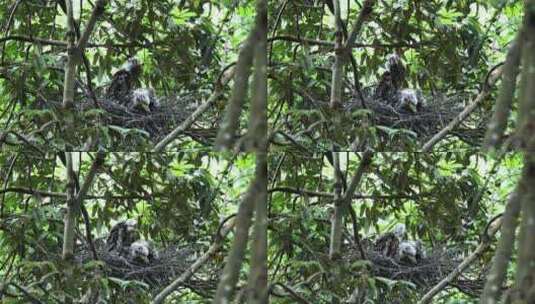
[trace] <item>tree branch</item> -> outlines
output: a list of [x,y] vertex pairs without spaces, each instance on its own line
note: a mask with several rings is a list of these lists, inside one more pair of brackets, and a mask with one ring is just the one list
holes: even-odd
[[433,147],[437,143],[441,140],[451,131],[455,128],[469,116],[479,105],[483,100],[489,96],[491,92],[491,88],[497,81],[501,75],[503,70],[501,67],[491,74],[488,80],[488,84],[484,85],[482,90],[477,96],[472,103],[465,107],[463,111],[456,117],[445,127],[424,144],[420,152],[429,152]]
[[507,124],[507,120],[510,114],[516,86],[516,82],[519,70],[521,51],[521,39],[517,37],[509,49],[503,69],[503,74],[500,92],[496,103],[494,107],[494,113],[488,126],[484,141],[484,146],[486,150],[492,147],[496,149],[501,143]]
[[97,0],[91,16],[84,31],[78,41],[77,45],[77,49],[81,52],[83,52],[83,51],[86,46],[90,36],[98,19],[104,12],[105,7],[108,1],[106,0]]
[[159,304],[163,302],[171,293],[181,286],[199,270],[216,252],[220,249],[223,244],[223,240],[234,227],[235,222],[231,220],[231,222],[224,226],[216,236],[214,242],[205,253],[201,256],[186,270],[175,280],[161,291],[160,293],[155,296],[151,303],[154,304]]
[[73,256],[74,246],[75,222],[77,209],[75,202],[75,175],[73,169],[72,154],[69,152],[65,153],[66,159],[65,166],[66,164],[67,178],[67,208],[66,212],[64,216],[64,231],[63,238],[62,259],[67,261],[71,260]]
[[[323,197],[331,199],[335,198],[333,193],[308,190],[281,186],[283,187],[277,187],[269,189],[267,193],[279,192],[283,192],[301,195],[306,196],[319,197]],[[356,193],[358,194],[352,194],[351,199],[370,199],[374,200],[379,199],[418,199],[424,196],[428,196],[431,194],[426,193],[419,195],[365,195]]]
[[488,231],[487,236],[483,237],[480,243],[473,253],[466,258],[447,276],[437,284],[422,297],[418,303],[419,304],[423,304],[430,303],[434,296],[447,286],[451,282],[456,278],[474,262],[478,258],[490,247],[492,238],[500,228],[502,224],[502,217],[495,222],[495,225],[492,225]]
[[256,153],[257,158],[256,165],[261,172],[257,175],[259,187],[259,191],[256,195],[255,221],[254,232],[254,236],[252,241],[251,268],[249,274],[249,279],[247,289],[248,299],[247,303],[254,304],[268,304],[268,287],[267,282],[268,278],[267,263],[267,252],[268,240],[267,231],[268,223],[267,188],[267,151]]
[[[268,42],[281,41],[293,42],[298,43],[319,46],[327,47],[332,48],[336,47],[334,43],[329,41],[312,39],[308,38],[299,37],[288,35],[279,35],[272,37],[268,38]],[[348,48],[418,48],[427,45],[432,45],[432,42],[422,42],[420,43],[411,43],[413,44],[405,43],[394,43],[390,44],[386,43],[373,43],[369,44],[363,43],[353,43],[348,45]]]
[[[254,53],[254,68],[251,104],[249,119],[249,124],[245,146],[245,151],[260,151],[260,154],[267,149],[267,85],[267,34],[268,30],[267,19],[267,5],[266,0],[258,1],[257,8],[257,13],[256,44]],[[266,296],[267,294],[267,285],[266,287]]]
[[372,162],[373,153],[370,150],[363,153],[360,163],[347,188],[343,196],[339,200],[339,202],[335,201],[335,215],[333,218],[331,233],[329,256],[332,260],[339,256],[342,237],[342,225],[343,217],[350,203],[355,191],[363,176],[368,169]]
[[174,140],[181,134],[185,132],[195,121],[217,101],[223,94],[224,87],[227,85],[230,80],[234,75],[234,69],[232,68],[226,72],[224,68],[221,76],[221,80],[215,87],[214,91],[207,101],[201,105],[185,120],[176,128],[158,143],[157,143],[151,153],[161,153],[165,148],[169,144]]
[[[44,197],[49,197],[61,199],[67,199],[67,194],[63,193],[46,191],[21,187],[8,187],[10,188],[0,189],[0,194],[13,192],[15,193],[19,193],[32,195]],[[84,200],[91,199],[112,199],[116,200],[135,199],[147,199],[146,196],[133,195],[115,196],[107,196],[87,195],[84,196]],[[152,196],[156,196],[154,193]]]
[[332,67],[331,93],[330,96],[330,107],[334,109],[339,108],[342,102],[342,91],[343,69],[346,49],[343,46],[343,30],[340,13],[340,0],[333,0],[334,7],[335,23],[335,41],[334,45],[335,55],[335,60]]
[[254,180],[251,183],[243,199],[238,208],[238,212],[235,220],[236,224],[236,228],[235,235],[231,249],[227,257],[225,266],[220,277],[220,280],[212,303],[217,304],[221,304],[230,303],[231,298],[234,293],[239,277],[240,269],[244,258],[247,245],[249,238],[249,229],[251,225],[253,213],[256,205],[262,192],[265,191],[266,183],[265,170],[267,170],[257,156],[257,161]]
[[501,288],[503,284],[508,266],[514,246],[516,229],[518,224],[518,219],[522,197],[522,187],[518,186],[516,190],[511,195],[506,206],[501,229],[501,234],[494,257],[492,261],[492,266],[487,276],[487,280],[484,287],[481,297],[481,304],[489,304],[498,303],[501,292]]
[[65,68],[64,86],[63,93],[63,108],[67,109],[72,107],[74,101],[75,79],[77,63],[80,59],[80,55],[79,51],[76,47],[75,36],[75,31],[73,13],[72,0],[65,0],[66,7],[67,13],[67,47],[68,55],[67,62]]
[[65,218],[65,225],[63,251],[63,259],[68,260],[72,258],[74,243],[74,229],[79,210],[83,200],[96,175],[98,169],[102,166],[105,156],[105,152],[99,151],[88,173],[77,194],[74,194],[75,177],[72,168],[72,158],[71,153],[66,153],[67,165],[68,188],[67,199],[67,212]]
[[225,110],[225,116],[223,120],[215,142],[216,146],[224,149],[228,149],[233,145],[239,125],[239,118],[242,112],[244,103],[247,96],[249,78],[252,64],[256,41],[256,25],[247,38],[239,53],[234,76],[234,84],[232,92],[232,96]]
[[287,295],[281,295],[276,293],[274,290],[275,287],[278,286],[285,290],[291,297],[292,298],[299,303],[304,304],[311,304],[311,302],[310,302],[303,297],[298,294],[294,289],[286,285],[279,282],[275,283],[273,283],[270,288],[272,294],[273,294],[280,297]]
[[364,23],[371,14],[374,6],[377,0],[366,0],[363,4],[360,12],[358,17],[353,24],[352,28],[344,45],[344,48],[348,49],[352,46],[359,35],[361,30]]

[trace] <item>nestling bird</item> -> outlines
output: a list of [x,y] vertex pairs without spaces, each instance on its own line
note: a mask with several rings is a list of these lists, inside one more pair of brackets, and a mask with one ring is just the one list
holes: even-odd
[[382,75],[374,94],[375,98],[380,98],[391,102],[393,98],[395,98],[397,93],[405,83],[406,72],[402,61],[398,54],[392,54],[388,56],[387,61],[385,68],[386,70]]
[[391,54],[387,57],[387,61],[386,68],[388,70],[392,77],[392,82],[395,88],[398,89],[404,85],[406,76],[406,71],[400,56],[397,54]]
[[119,103],[124,104],[128,102],[129,93],[130,93],[136,83],[141,72],[141,65],[136,58],[129,58],[118,71],[113,74],[111,83],[106,92],[107,97],[112,98],[118,101]]
[[419,240],[412,241],[411,239],[406,241],[402,241],[399,245],[398,254],[398,260],[408,262],[414,265],[418,264],[421,260],[426,258],[426,253],[424,249],[421,241]]
[[398,108],[409,111],[413,113],[419,112],[425,104],[424,98],[423,97],[421,91],[412,89],[401,89],[398,94]]
[[389,232],[382,235],[378,238],[374,245],[375,250],[381,253],[382,255],[390,257],[395,257],[398,252],[399,245],[405,237],[406,233],[406,228],[404,224],[398,223],[394,228],[393,232]]
[[129,104],[127,106],[131,109],[138,110],[147,113],[153,112],[161,106],[155,94],[153,89],[149,88],[141,88],[135,90],[132,92]]
[[146,264],[151,264],[149,263],[159,258],[158,252],[154,249],[151,243],[145,240],[138,240],[130,245],[128,257],[130,261],[135,262]]
[[108,252],[115,252],[120,255],[125,255],[128,251],[128,249],[133,242],[138,238],[137,225],[137,221],[133,219],[129,219],[124,221],[120,221],[111,228],[110,233],[106,240],[106,248]]

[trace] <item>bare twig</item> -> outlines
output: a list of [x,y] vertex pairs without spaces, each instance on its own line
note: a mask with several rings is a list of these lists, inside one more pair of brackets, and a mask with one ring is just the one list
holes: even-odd
[[234,227],[234,221],[229,221],[220,231],[219,228],[214,242],[205,253],[201,256],[185,271],[175,280],[161,291],[160,293],[156,295],[152,301],[152,304],[158,304],[163,303],[166,297],[170,295],[174,291],[181,286],[199,270],[222,246],[224,238]]
[[[327,47],[331,49],[335,47],[334,43],[329,41],[312,39],[309,38],[299,37],[288,35],[280,35],[268,38],[268,42],[281,41],[285,41],[298,43],[319,46]],[[423,43],[415,43],[411,44],[407,43],[394,43],[390,44],[382,43],[373,43],[369,44],[363,43],[353,43],[348,46],[350,48],[383,48],[387,49],[398,48],[418,48],[425,45],[432,45],[432,43],[426,42],[428,43],[421,42]]]
[[289,296],[299,303],[304,304],[311,304],[311,302],[310,302],[303,297],[298,294],[294,289],[282,283],[278,282],[277,283],[273,283],[270,288],[272,294],[273,294],[280,297],[284,296],[288,296],[286,295],[282,295],[275,292],[274,288],[277,286],[281,287],[283,289],[287,292]]
[[503,70],[504,69],[500,68],[495,70],[493,74],[489,76],[488,85],[484,85],[482,90],[476,97],[472,103],[465,107],[463,111],[456,117],[445,127],[424,144],[420,152],[429,152],[433,147],[437,143],[441,140],[451,131],[455,128],[467,118],[479,105],[483,100],[489,96],[491,92],[491,88],[497,81],[501,75]]
[[502,218],[501,218],[495,222],[495,225],[492,225],[488,231],[487,236],[483,237],[480,243],[473,253],[466,258],[458,265],[454,271],[453,271],[430,290],[421,298],[418,304],[423,304],[430,303],[434,296],[442,290],[451,282],[460,275],[490,247],[492,238],[500,228],[502,223]]
[[222,96],[225,85],[228,83],[234,74],[234,70],[232,69],[222,75],[220,83],[216,85],[214,91],[207,101],[201,105],[185,120],[176,128],[158,143],[157,143],[152,151],[154,153],[159,153],[163,151],[167,145],[177,138],[181,134],[185,132],[194,122],[216,102],[218,98]]
[[[322,192],[309,190],[305,189],[301,189],[289,187],[276,187],[268,190],[268,193],[279,192],[283,192],[301,195],[306,196],[317,197],[334,198],[334,194],[329,192]],[[365,195],[356,193],[351,196],[351,199],[373,199],[371,200],[380,199],[391,199],[395,200],[400,199],[417,199],[423,196],[427,196],[431,194],[426,193],[418,195]]]

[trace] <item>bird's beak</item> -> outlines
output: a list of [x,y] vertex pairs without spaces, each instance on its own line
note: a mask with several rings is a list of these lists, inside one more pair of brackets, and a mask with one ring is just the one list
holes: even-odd
[[142,106],[143,110],[148,113],[152,112],[150,110],[150,109],[149,105],[145,103],[143,103]]

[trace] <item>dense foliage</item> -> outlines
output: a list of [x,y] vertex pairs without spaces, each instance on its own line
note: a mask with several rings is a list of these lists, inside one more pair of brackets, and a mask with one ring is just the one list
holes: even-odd
[[[140,233],[144,238],[151,239],[162,249],[173,246],[188,248],[193,259],[207,249],[213,240],[221,220],[233,213],[253,174],[251,170],[254,159],[245,155],[234,159],[207,153],[173,153],[156,156],[142,153],[116,153],[108,155],[84,204],[90,218],[90,227],[94,240],[105,238],[112,225],[121,220],[130,218],[138,220]],[[106,276],[100,277],[94,274],[102,262],[86,263],[72,279],[77,282],[72,289],[63,288],[66,277],[61,256],[66,179],[65,168],[57,155],[49,154],[44,158],[35,154],[20,154],[16,155],[1,155],[2,172],[10,176],[3,182],[1,212],[2,224],[0,233],[3,287],[2,291],[7,295],[21,294],[16,285],[30,286],[28,293],[46,303],[63,302],[70,298],[80,299],[91,285],[102,287],[103,298],[114,303],[123,303],[122,298],[128,294],[148,300],[150,296],[144,283]],[[91,165],[94,154],[81,153],[76,156],[75,172],[83,179]],[[88,241],[84,221],[80,218],[80,226],[77,230],[78,246],[87,245]],[[218,271],[222,265],[222,254],[217,254],[211,262],[212,266],[204,271]],[[192,289],[202,296],[212,293],[214,286]],[[175,298],[184,301],[193,297],[192,292],[183,292]]]
[[[274,172],[274,181],[270,186],[272,210],[271,242],[272,258],[272,280],[289,286],[311,303],[329,303],[335,300],[347,300],[356,287],[362,288],[362,304],[367,299],[376,303],[384,303],[386,296],[393,298],[403,295],[399,302],[388,299],[389,303],[411,303],[420,298],[422,290],[416,287],[415,282],[403,281],[395,282],[392,278],[376,277],[372,275],[373,267],[359,259],[357,242],[363,243],[375,240],[379,234],[391,231],[395,223],[406,223],[410,238],[423,240],[427,251],[440,250],[456,251],[459,255],[468,256],[478,244],[491,218],[503,211],[503,204],[513,189],[519,175],[520,158],[516,155],[509,155],[504,158],[495,159],[476,154],[452,153],[381,153],[376,155],[369,171],[361,182],[357,195],[350,207],[354,216],[347,216],[342,253],[344,262],[330,263],[327,252],[333,207],[333,168],[323,154],[306,157],[291,155],[279,155],[274,157],[278,170]],[[490,250],[464,274],[470,279],[486,273],[492,254]],[[340,153],[344,173],[349,180],[359,165],[359,155]],[[451,289],[439,303],[459,303],[456,299],[465,298],[457,290]],[[279,300],[273,303],[292,303],[296,299]],[[332,280],[341,273],[339,281]]]
[[535,52],[535,0],[254,0],[122,0],[0,0],[0,93],[0,303],[211,303],[215,304],[318,303],[437,303],[530,304],[535,298],[535,153]]
[[[422,89],[429,105],[447,98],[454,99],[449,106],[456,115],[486,86],[487,74],[503,61],[508,47],[516,35],[522,16],[522,2],[516,1],[371,1],[375,4],[371,13],[366,19],[348,56],[343,63],[343,91],[341,101],[346,109],[341,113],[328,108],[333,82],[332,71],[336,53],[333,49],[334,45],[335,19],[323,1],[311,2],[281,1],[271,6],[270,65],[270,126],[281,135],[277,142],[285,149],[297,149],[301,146],[328,149],[333,141],[342,149],[348,149],[357,136],[364,137],[370,145],[382,151],[405,151],[418,149],[431,135],[421,136],[410,129],[400,129],[397,123],[370,123],[377,113],[369,114],[370,108],[360,107],[359,97],[376,84],[384,71],[388,55],[396,53],[400,55],[407,69],[406,87]],[[447,150],[459,148],[479,144],[494,103],[496,91],[493,87],[491,98],[487,98],[470,118],[463,122],[462,128],[468,129],[440,144]],[[364,1],[340,1],[342,19],[348,32],[352,29],[354,23],[360,16]],[[431,123],[442,124],[438,119]],[[348,110],[349,104],[358,104],[353,106]]]
[[[130,57],[136,57],[142,64],[141,86],[154,88],[160,99],[181,105],[178,110],[193,109],[209,98],[224,70],[236,60],[239,47],[247,35],[254,18],[254,2],[241,0],[239,7],[236,1],[144,1],[110,1],[91,35],[76,77],[75,104],[93,104],[93,97],[101,100],[114,72]],[[76,150],[83,149],[91,138],[99,138],[100,144],[110,150],[134,151],[149,150],[156,139],[139,128],[132,128],[127,125],[110,125],[105,122],[115,113],[108,113],[101,109],[90,109],[73,114],[61,110],[67,54],[67,21],[64,10],[64,1],[1,1],[0,6],[4,8],[0,13],[3,35],[0,39],[0,120],[6,139],[1,141],[11,146]],[[201,148],[208,145],[215,135],[228,94],[226,89],[215,105],[192,126],[187,137],[183,137],[178,143],[183,148]],[[94,9],[92,1],[74,1],[74,15],[77,25],[77,31],[82,33]]]

